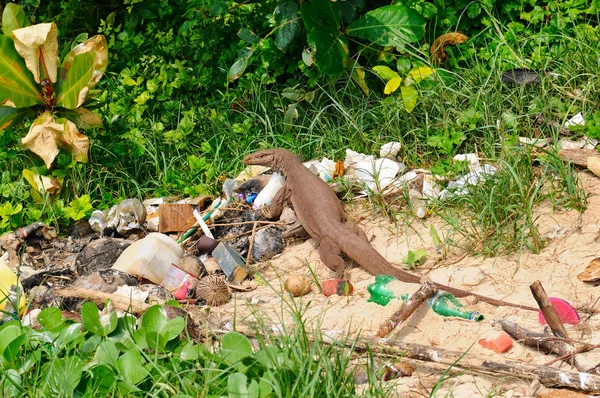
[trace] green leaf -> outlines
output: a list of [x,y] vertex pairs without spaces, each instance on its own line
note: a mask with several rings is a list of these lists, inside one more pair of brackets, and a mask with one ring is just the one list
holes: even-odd
[[298,13],[298,4],[297,0],[281,0],[275,10],[274,15],[275,21],[279,24],[279,28],[276,33],[275,42],[276,46],[282,51],[285,52],[290,44],[296,36],[300,29],[300,25]]
[[369,40],[374,43],[384,46],[400,46],[420,40],[423,36],[425,32],[425,25],[426,21],[420,16],[418,12],[400,5],[392,5],[378,8],[367,13],[357,21],[351,24],[346,32],[348,36],[358,37]]
[[253,53],[253,49],[247,48],[243,49],[240,56],[236,61],[230,68],[227,74],[227,80],[230,82],[235,80],[239,78],[244,72],[247,67],[248,60]]
[[67,70],[61,67],[60,77],[58,87],[58,95],[57,105],[69,109],[74,109],[83,104],[89,91],[88,85],[92,77],[94,68],[93,62],[94,58],[92,54],[88,53],[83,53],[74,57],[69,69]]
[[11,342],[16,341],[19,337],[23,335],[23,333],[20,326],[16,325],[9,325],[0,331],[0,355],[4,355],[7,348]]
[[22,8],[18,5],[14,3],[8,3],[5,7],[3,12],[2,19],[2,26],[3,32],[5,36],[10,37],[10,34],[13,30],[25,27],[32,25],[31,24],[25,13]]
[[73,392],[79,383],[83,372],[83,367],[81,359],[75,355],[63,358],[54,358],[47,364],[48,368],[47,373],[49,386],[52,391],[54,396],[72,396]]
[[288,129],[292,126],[294,121],[298,118],[299,114],[299,113],[297,109],[297,104],[289,104],[284,116],[284,125],[286,129]]
[[225,359],[232,364],[242,360],[242,359],[252,355],[252,348],[249,340],[243,335],[237,332],[232,331],[224,335],[222,341],[221,353],[224,359]]
[[242,40],[249,44],[253,44],[259,41],[258,37],[255,33],[250,30],[246,28],[243,28],[238,31],[237,36]]
[[410,265],[413,268],[418,265],[425,261],[427,252],[423,249],[419,249],[415,251],[414,252],[410,250],[409,250],[406,257],[402,259],[403,263]]
[[134,349],[127,352],[120,357],[117,363],[117,368],[123,381],[133,384],[137,384],[144,380],[148,376],[148,371],[143,366],[142,356],[140,351]]
[[164,326],[159,332],[169,341],[179,336],[181,332],[182,332],[186,325],[185,320],[181,317],[175,317],[175,318],[168,320]]
[[64,210],[65,215],[71,219],[77,221],[83,218],[89,217],[93,211],[93,207],[90,202],[90,196],[86,194],[70,202],[69,206],[65,207]]
[[345,68],[345,62],[348,57],[348,45],[347,40],[337,29],[329,27],[322,27],[324,28],[314,30],[308,34],[308,42],[313,48],[314,59],[315,63],[323,73],[330,74],[341,73]]
[[82,105],[86,100],[90,90],[95,86],[103,75],[107,65],[108,56],[108,52],[106,40],[103,35],[96,35],[89,39],[74,47],[64,59],[59,72],[58,87],[56,94],[57,106],[63,107],[69,109],[74,109]]
[[403,99],[404,105],[405,110],[410,113],[413,111],[416,106],[418,99],[418,92],[414,87],[410,86],[403,86],[399,89],[401,89],[401,94]]
[[17,122],[26,115],[32,111],[28,108],[24,108],[18,109],[14,108],[5,106],[0,106],[0,131],[7,129]]
[[0,105],[10,106],[16,108],[24,108],[39,104],[43,104],[42,96],[34,80],[32,75],[26,67],[23,59],[17,52],[11,39],[3,35],[0,35]]
[[22,378],[18,371],[14,369],[7,369],[3,370],[4,376],[0,376],[0,395],[8,397],[14,397],[22,395]]
[[400,78],[399,74],[388,67],[383,65],[373,66],[373,71],[380,77],[385,81],[389,81],[394,78]]
[[99,364],[103,364],[112,366],[116,366],[117,362],[119,358],[119,351],[116,347],[115,342],[109,340],[101,342],[97,348],[94,357],[93,362]]
[[259,388],[258,383],[254,380],[251,381],[250,387],[247,386],[247,382],[248,378],[245,374],[239,372],[232,374],[228,377],[228,394],[230,398],[258,398],[259,394]]
[[45,328],[43,329],[49,330],[54,328],[63,323],[62,318],[62,313],[60,309],[56,307],[48,307],[41,311],[38,317],[38,322]]
[[358,85],[367,96],[369,95],[370,91],[368,86],[365,80],[365,74],[366,76],[364,69],[356,63],[352,69],[351,76],[352,78]]
[[81,312],[82,322],[86,329],[98,336],[105,336],[104,328],[100,320],[100,313],[98,309],[94,303],[90,302],[87,302],[83,304]]
[[160,332],[167,322],[167,317],[165,311],[162,307],[158,305],[154,305],[146,310],[142,316],[141,320],[141,324],[142,328],[146,328],[147,331]]
[[411,70],[406,77],[405,82],[405,86],[409,86],[413,84],[417,84],[435,73],[434,69],[427,67],[418,67]]

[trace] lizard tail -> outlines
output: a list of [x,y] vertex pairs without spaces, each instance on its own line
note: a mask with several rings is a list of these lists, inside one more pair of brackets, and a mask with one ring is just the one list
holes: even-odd
[[[354,234],[350,234],[346,232],[337,235],[341,238],[336,242],[342,251],[364,269],[373,275],[390,275],[403,282],[410,283],[421,283],[421,276],[396,268],[391,264],[374,248],[367,242]],[[440,289],[459,297],[475,296],[482,301],[495,306],[507,306],[534,311],[538,311],[538,308],[520,304],[516,304],[481,295],[433,282]]]

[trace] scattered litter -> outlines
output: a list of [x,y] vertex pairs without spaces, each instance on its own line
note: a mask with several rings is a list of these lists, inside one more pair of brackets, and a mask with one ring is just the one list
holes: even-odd
[[258,194],[253,203],[253,208],[258,209],[264,206],[267,206],[271,204],[273,199],[277,193],[282,187],[285,181],[285,177],[279,173],[275,173],[271,175],[271,176],[266,186]]
[[414,189],[409,189],[408,196],[409,196],[409,200],[413,214],[419,218],[424,218],[427,214],[427,207],[424,199],[422,194],[418,191]]
[[504,72],[501,77],[501,81],[506,84],[514,84],[525,85],[539,83],[540,81],[540,77],[535,71],[523,68],[516,68]]
[[309,281],[304,277],[300,275],[292,275],[286,279],[284,286],[286,291],[293,295],[291,296],[297,297],[302,296],[308,294],[311,290],[311,285]]
[[545,239],[555,239],[559,237],[565,236],[566,232],[566,231],[562,226],[558,225],[553,225],[551,226],[550,227],[550,231],[549,231],[543,235],[544,240]]
[[470,154],[458,154],[453,157],[454,162],[455,161],[464,161],[468,162],[470,172],[477,172],[481,170],[481,167],[477,154],[473,153],[468,153]]
[[488,164],[482,166],[480,171],[471,172],[464,175],[456,180],[450,182],[446,189],[442,190],[439,195],[440,200],[456,195],[463,195],[468,193],[468,185],[476,185],[486,178],[495,174],[498,168]]
[[332,181],[336,172],[336,162],[327,158],[324,158],[320,161],[316,160],[312,160],[308,162],[303,163],[307,168],[313,172],[313,174],[318,175],[322,179],[327,182]]
[[[548,297],[549,300],[556,312],[561,322],[564,324],[576,325],[580,322],[580,318],[576,310],[569,303],[562,299],[553,297]],[[539,310],[538,315],[539,321],[541,325],[546,325],[547,323],[543,314],[541,310]]]
[[193,212],[195,211],[190,204],[167,203],[159,205],[159,224],[158,231],[161,233],[183,232],[195,226],[196,222]]
[[340,296],[349,296],[353,294],[354,288],[352,284],[349,280],[339,279],[330,279],[321,283],[322,294],[326,297],[336,294]]
[[123,297],[140,302],[145,302],[150,294],[149,291],[143,291],[140,287],[130,286],[125,285],[123,286],[119,286],[114,293]]
[[392,160],[396,160],[398,154],[401,149],[401,143],[399,142],[389,142],[381,146],[380,151],[380,157],[383,158],[388,158]]
[[566,122],[565,123],[565,127],[570,128],[568,127],[580,126],[584,126],[585,124],[585,119],[582,113],[578,113]]
[[126,237],[133,234],[136,234],[143,230],[143,225],[146,219],[146,207],[137,198],[124,200],[107,211],[101,211],[97,210],[92,213],[89,222],[92,229],[98,233],[110,236],[115,232],[122,236]]
[[213,249],[212,254],[221,269],[225,274],[228,280],[233,282],[238,283],[245,279],[248,275],[248,270],[245,265],[245,262],[237,251],[232,247],[221,242]]
[[484,316],[477,312],[465,311],[463,305],[450,293],[440,291],[435,293],[433,297],[427,299],[427,302],[434,312],[445,317],[457,317],[478,322],[483,320]]
[[404,300],[408,299],[408,294],[403,294],[397,295],[388,288],[388,285],[390,282],[397,281],[397,279],[391,276],[385,275],[377,275],[374,283],[368,285],[367,289],[370,295],[368,302],[373,302],[382,306],[386,306],[392,299],[397,298]]
[[252,259],[255,263],[263,260],[272,258],[276,255],[282,253],[285,247],[285,243],[283,237],[283,230],[278,226],[269,226],[269,227],[262,229],[256,231],[252,247]]
[[503,353],[509,350],[513,345],[513,341],[511,337],[505,331],[501,331],[493,338],[483,338],[478,340],[478,344],[485,348],[489,349],[497,353]]
[[582,138],[582,139],[575,141],[564,139],[560,141],[560,149],[595,149],[599,142],[597,139],[594,139],[587,137]]

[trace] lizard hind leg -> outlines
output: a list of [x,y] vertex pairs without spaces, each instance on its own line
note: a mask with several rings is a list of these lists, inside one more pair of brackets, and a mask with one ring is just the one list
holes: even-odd
[[327,267],[336,273],[336,278],[342,278],[346,267],[345,262],[341,256],[341,250],[338,245],[333,242],[330,238],[323,238],[319,243],[318,251],[322,261]]

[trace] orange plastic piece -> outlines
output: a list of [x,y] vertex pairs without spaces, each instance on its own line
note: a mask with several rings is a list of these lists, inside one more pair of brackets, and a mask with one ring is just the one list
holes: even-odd
[[481,339],[477,342],[483,347],[492,350],[497,353],[503,353],[507,351],[512,347],[513,343],[512,339],[506,332],[502,331],[495,338],[491,339]]

